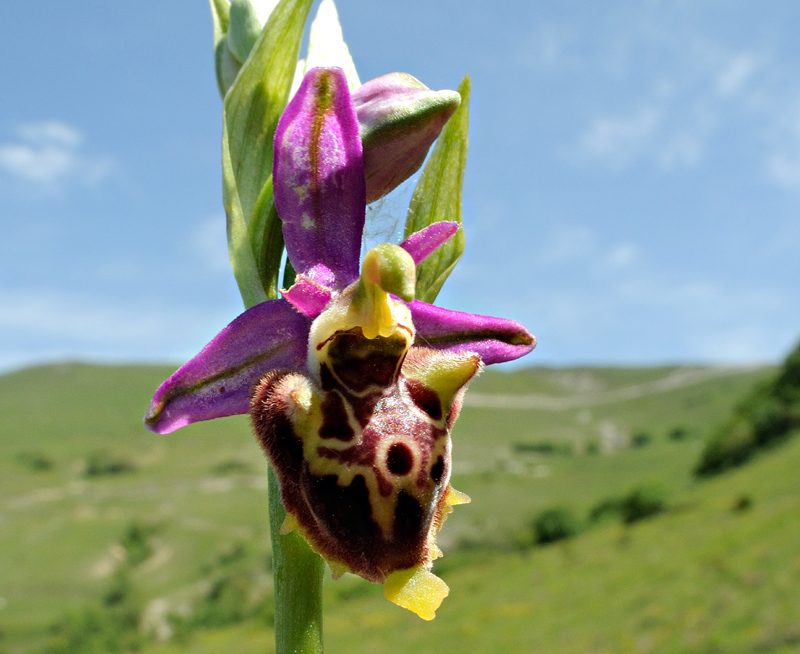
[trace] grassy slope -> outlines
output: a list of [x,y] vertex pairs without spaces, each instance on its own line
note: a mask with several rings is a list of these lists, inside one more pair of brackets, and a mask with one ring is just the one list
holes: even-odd
[[[462,652],[687,652],[796,652],[800,644],[800,519],[800,485],[796,473],[800,458],[800,442],[795,441],[781,453],[760,459],[751,466],[724,478],[684,490],[676,499],[679,507],[667,515],[626,528],[614,524],[594,530],[567,544],[534,550],[525,554],[457,553],[446,576],[452,592],[433,624],[425,625],[378,603],[353,603],[337,607],[328,618],[327,635],[331,651],[396,652],[397,634],[403,633],[403,652],[457,651]],[[755,500],[752,510],[738,514],[730,509],[743,491]]]
[[[745,469],[711,482],[694,485],[689,475],[700,440],[669,441],[665,432],[678,425],[703,433],[721,419],[751,384],[770,372],[764,369],[722,377],[639,399],[560,410],[501,410],[466,407],[456,430],[454,486],[472,495],[473,505],[457,508],[441,537],[446,554],[439,569],[453,590],[434,623],[426,624],[382,600],[379,589],[353,577],[328,585],[326,635],[330,651],[398,652],[398,633],[407,652],[444,650],[528,652],[707,651],[792,651],[792,638],[800,639],[800,558],[797,554],[800,445],[796,442]],[[8,602],[0,617],[9,651],[25,651],[39,640],[44,626],[67,608],[98,597],[107,584],[116,540],[133,519],[161,524],[156,543],[161,559],[139,569],[134,580],[145,596],[173,595],[202,577],[202,565],[230,543],[243,540],[266,548],[264,465],[242,418],[194,426],[165,438],[143,432],[140,420],[150,393],[169,369],[70,365],[31,369],[0,378],[0,472],[2,500],[0,507],[0,595]],[[571,504],[583,512],[602,497],[622,492],[634,482],[656,476],[674,488],[678,511],[628,530],[612,525],[591,531],[565,547],[552,547],[521,554],[505,549],[487,550],[486,543],[507,543],[536,510],[556,503]],[[478,393],[596,394],[662,378],[673,369],[540,370],[484,375],[472,388]],[[615,437],[644,427],[654,434],[653,445],[601,455],[513,455],[514,443],[565,440],[579,447],[610,433]],[[252,623],[233,629],[202,634],[192,642],[192,651],[269,651],[270,634]],[[86,480],[79,473],[87,455],[101,447],[134,461],[140,468],[132,474]],[[21,451],[43,451],[56,463],[52,471],[31,472],[16,460]],[[752,511],[734,515],[730,505],[744,491],[756,500]],[[224,476],[212,472],[215,464],[238,460],[250,468]],[[456,548],[456,544],[478,543],[481,547]],[[182,649],[170,644],[153,650]]]

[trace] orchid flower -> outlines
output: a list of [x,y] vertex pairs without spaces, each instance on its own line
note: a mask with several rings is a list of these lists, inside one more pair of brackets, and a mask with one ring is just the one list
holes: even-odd
[[360,263],[367,197],[363,150],[357,111],[344,74],[340,68],[316,68],[309,71],[281,117],[276,131],[273,176],[275,205],[281,220],[288,258],[297,275],[294,284],[277,299],[257,304],[234,320],[197,355],[166,380],[156,392],[145,420],[149,429],[164,434],[197,421],[250,412],[254,432],[275,469],[287,515],[281,533],[297,529],[337,576],[347,571],[384,585],[385,597],[429,620],[449,590],[430,570],[433,560],[441,555],[434,540],[452,506],[469,500],[450,486],[451,462],[450,434],[467,384],[485,365],[516,359],[534,348],[535,338],[515,321],[446,310],[414,299],[416,265],[457,232],[458,223],[436,222],[397,245],[385,243],[370,250]]

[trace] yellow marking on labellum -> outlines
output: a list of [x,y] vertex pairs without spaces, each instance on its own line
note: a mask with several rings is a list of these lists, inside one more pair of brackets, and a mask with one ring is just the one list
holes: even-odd
[[300,436],[303,446],[303,456],[313,474],[318,476],[335,475],[339,486],[346,488],[352,484],[356,476],[361,475],[365,480],[373,512],[373,517],[385,536],[390,537],[394,523],[394,516],[399,488],[394,488],[391,496],[386,498],[381,496],[374,468],[371,464],[343,463],[334,459],[320,456],[319,451],[321,447],[332,449],[346,449],[361,444],[363,439],[363,430],[354,418],[352,410],[348,402],[344,402],[350,427],[354,430],[355,436],[352,440],[345,442],[320,437],[320,429],[324,419],[321,409],[324,395],[312,390],[307,406],[295,412],[292,418],[296,433]]
[[[371,301],[367,299],[368,292],[360,278],[344,290],[312,324],[309,336],[308,365],[319,384],[319,371],[323,365],[327,365],[330,371],[341,385],[357,396],[364,396],[384,388],[375,384],[360,388],[354,388],[346,380],[342,380],[337,372],[337,361],[332,361],[330,351],[338,336],[360,332],[368,342],[372,342],[379,335],[382,328],[378,326],[379,319],[373,315]],[[394,326],[386,338],[398,340],[393,347],[404,346],[396,352],[398,368],[412,344],[415,336],[410,310],[403,304],[394,300],[379,288],[368,283],[375,290],[383,295],[389,307],[390,319]],[[365,365],[364,361],[355,356],[352,366]],[[374,343],[374,347],[379,351],[386,346],[385,343]],[[362,349],[364,355],[369,353],[369,343]],[[339,360],[338,365],[343,365],[347,362]]]
[[388,576],[384,585],[384,596],[390,601],[417,614],[421,618],[425,620],[432,620],[435,616],[435,612],[449,593],[449,588],[444,581],[423,567],[419,566],[411,569],[395,571]]
[[[325,395],[315,390],[306,382],[302,383],[298,380],[289,394],[294,401],[294,410],[290,418],[303,444],[303,456],[313,474],[319,477],[334,475],[339,486],[345,488],[351,486],[357,476],[362,476],[366,484],[372,516],[385,538],[391,539],[395,524],[397,504],[400,492],[405,492],[413,497],[424,507],[436,503],[440,492],[433,483],[421,487],[417,482],[423,455],[419,443],[400,434],[387,434],[376,446],[374,459],[367,462],[345,462],[319,454],[320,450],[339,451],[362,446],[364,437],[363,429],[356,419],[350,402],[335,390],[329,392],[339,395],[347,415],[347,423],[355,436],[345,442],[334,438],[321,438],[320,432],[325,418],[322,409]],[[395,444],[401,444],[410,451],[412,463],[411,468],[395,482],[389,495],[382,495],[376,469],[389,479],[398,479],[387,467],[388,450]],[[449,438],[439,438],[430,445],[429,460],[435,462],[439,457],[448,458]],[[379,404],[389,402],[392,398],[384,398]]]
[[435,356],[427,355],[421,353],[416,357],[410,357],[407,361],[404,370],[409,377],[421,381],[436,392],[443,407],[450,407],[454,403],[456,396],[476,374],[480,373],[482,366],[481,358],[476,354],[468,351],[458,353],[439,353]]

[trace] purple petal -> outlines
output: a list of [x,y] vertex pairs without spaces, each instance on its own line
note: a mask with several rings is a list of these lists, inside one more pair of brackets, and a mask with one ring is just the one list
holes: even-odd
[[423,260],[455,234],[459,228],[458,222],[442,221],[433,224],[413,234],[399,245],[400,247],[407,251],[411,256],[415,264],[419,264]]
[[291,288],[281,292],[283,297],[295,307],[299,311],[305,315],[314,318],[321,314],[330,301],[332,296],[331,289],[319,283],[307,275],[298,274]]
[[364,149],[364,160],[367,194],[367,202],[373,202],[388,193],[419,170],[433,141],[437,138],[444,125],[460,104],[460,95],[453,91],[433,91],[412,76],[404,73],[391,73],[369,81],[353,92],[353,100],[359,121]]
[[524,326],[513,320],[471,314],[444,309],[416,300],[408,304],[416,330],[416,345],[457,352],[469,351],[478,353],[485,364],[491,364],[514,360],[530,352],[536,346],[536,339]]
[[145,419],[147,428],[163,435],[194,422],[249,412],[250,395],[255,384],[269,371],[276,368],[287,368],[300,371],[306,368],[307,341],[311,320],[298,312],[285,300],[273,300],[259,304],[244,312],[225,328],[197,355],[178,370],[157,389]]
[[315,68],[308,72],[279,121],[275,137],[275,155],[273,172],[275,205],[283,223],[283,233],[289,258],[296,272],[304,273],[321,264],[333,272],[340,288],[355,280],[359,272],[359,260],[365,215],[365,184],[361,143],[357,119],[344,73],[338,68]]

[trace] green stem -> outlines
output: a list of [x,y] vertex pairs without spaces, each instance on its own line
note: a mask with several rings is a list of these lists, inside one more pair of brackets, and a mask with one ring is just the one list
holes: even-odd
[[276,654],[323,654],[322,635],[322,590],[324,563],[321,557],[312,551],[306,541],[295,531],[283,536],[279,532],[287,515],[281,500],[278,480],[271,465],[268,472],[268,495],[274,581]]
[[274,469],[269,468],[269,508],[272,542],[272,550],[275,593],[275,633],[277,654],[322,654],[322,587],[324,563],[321,557],[312,551],[305,540],[295,531],[283,536],[279,532],[286,514],[280,498],[278,484]]

